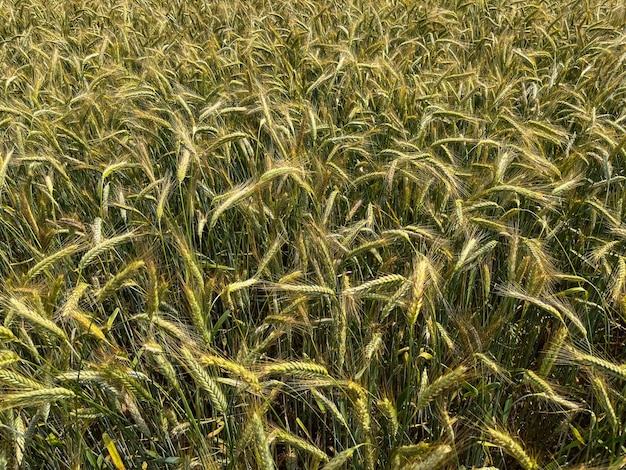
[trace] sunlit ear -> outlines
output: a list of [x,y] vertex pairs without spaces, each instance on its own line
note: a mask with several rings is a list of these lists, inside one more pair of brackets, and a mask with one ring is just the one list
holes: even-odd
[[620,469],[626,466],[626,351],[626,2],[617,0],[0,0],[0,469],[167,469],[282,470]]

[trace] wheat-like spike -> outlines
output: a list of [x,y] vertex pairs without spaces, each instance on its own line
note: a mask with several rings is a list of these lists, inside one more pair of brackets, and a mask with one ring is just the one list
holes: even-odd
[[84,313],[78,306],[80,299],[89,286],[87,283],[79,283],[72,291],[60,311],[61,318],[71,317],[86,333],[91,335],[102,341],[106,341],[105,335],[98,325],[95,324],[94,319]]
[[78,309],[78,304],[85,291],[89,288],[89,284],[82,282],[80,282],[71,292],[68,296],[64,305],[60,310],[60,315],[63,319],[69,316],[72,316],[72,312]]
[[41,384],[34,380],[28,378],[18,373],[8,370],[4,369],[0,369],[0,382],[13,387],[17,390],[35,390],[45,388],[45,385]]
[[316,285],[304,285],[282,284],[274,283],[276,284],[271,284],[271,287],[276,290],[280,291],[320,295],[327,295],[334,296],[336,292],[332,289],[324,286]]
[[350,289],[350,278],[347,273],[344,273],[342,277],[343,283],[343,291],[340,299],[336,317],[336,337],[338,346],[337,369],[339,371],[343,370],[346,358],[347,348],[348,326],[348,311],[353,312],[355,307],[355,303],[353,298],[344,293]]
[[366,366],[383,345],[383,338],[381,332],[377,332],[373,334],[372,338],[364,348],[364,356],[366,360]]
[[457,262],[454,267],[453,273],[456,273],[466,262],[471,253],[474,249],[479,240],[477,238],[471,237],[465,244],[461,252],[458,257]]
[[209,346],[212,341],[211,333],[207,327],[201,307],[195,293],[189,285],[185,283],[183,286],[183,290],[190,307],[190,315],[193,325],[202,337],[206,345]]
[[366,389],[358,383],[354,381],[350,380],[343,380],[341,381],[332,381],[328,382],[328,385],[334,385],[345,388],[350,393],[357,397],[361,397],[366,398],[368,393]]
[[6,155],[0,162],[0,202],[3,188],[6,180],[6,176],[8,172],[9,163],[12,160],[13,150],[10,150]]
[[252,412],[251,422],[254,435],[254,441],[257,452],[259,466],[261,470],[273,470],[275,467],[274,462],[272,458],[268,440],[261,417],[258,411]]
[[354,240],[358,235],[368,224],[368,220],[361,220],[353,225],[345,234],[340,242],[340,246],[346,247],[350,246]]
[[618,302],[623,295],[624,289],[626,282],[626,258],[623,256],[619,256],[618,261],[617,271],[613,278],[611,285],[611,298],[614,302]]
[[420,313],[423,302],[423,296],[426,286],[428,271],[428,261],[422,256],[417,263],[412,279],[411,278],[412,284],[411,302],[409,305],[407,312],[407,320],[409,328],[413,327]]
[[517,278],[516,274],[520,264],[519,259],[520,252],[519,248],[520,238],[518,233],[514,232],[511,236],[509,242],[509,251],[507,269],[508,278],[510,282],[516,282]]
[[546,381],[530,370],[524,370],[524,378],[527,383],[537,392],[542,392],[549,396],[553,396],[557,395],[551,385]]
[[[99,371],[87,380],[84,382],[95,382],[101,390],[107,392],[107,403],[110,408],[116,412],[122,413],[123,412],[120,400],[122,400],[120,388],[117,384],[112,385],[111,375]],[[59,380],[67,380],[63,377],[67,374],[70,381],[76,381],[80,383],[84,381],[80,375],[80,371],[73,371],[64,374],[60,374]],[[89,376],[90,372],[85,375]]]
[[338,470],[342,469],[347,462],[352,458],[354,454],[358,449],[366,444],[363,443],[347,449],[339,453],[327,462],[321,470]]
[[619,432],[620,426],[620,421],[617,416],[608,394],[606,385],[603,379],[597,376],[591,377],[592,386],[598,401],[605,413],[614,432]]
[[526,453],[521,445],[507,433],[490,427],[485,427],[484,430],[491,442],[516,460],[524,470],[537,470],[540,468],[535,461]]
[[349,429],[348,423],[343,413],[339,409],[336,404],[323,394],[313,387],[311,387],[310,390],[313,395],[318,399],[323,402],[324,405],[332,414],[339,422],[341,425],[347,429]]
[[358,423],[360,428],[366,439],[369,439],[372,432],[372,422],[370,414],[370,410],[369,401],[366,395],[361,395],[359,394],[353,404]]
[[465,366],[460,366],[455,369],[439,377],[433,382],[425,387],[419,394],[418,399],[415,405],[417,411],[425,407],[434,399],[447,389],[452,387],[463,381],[464,375],[467,369]]
[[308,296],[302,295],[297,297],[284,308],[281,312],[284,315],[290,314],[295,311],[297,311],[298,315],[301,315],[301,307],[308,301]]
[[480,265],[480,269],[482,280],[481,284],[483,288],[482,291],[484,302],[487,302],[490,297],[491,291],[492,282],[491,278],[492,274],[490,264],[487,262],[482,262]]
[[501,291],[501,295],[508,297],[516,298],[516,299],[528,302],[545,311],[549,313],[557,319],[562,323],[565,324],[561,313],[555,306],[540,299],[526,294],[517,289],[513,288],[502,288]]
[[29,407],[36,406],[47,403],[70,399],[76,396],[74,392],[68,389],[60,387],[55,387],[53,388],[42,388],[25,392],[5,394],[0,397],[0,411],[18,407]]
[[490,357],[485,354],[481,353],[474,353],[474,357],[478,359],[481,363],[497,375],[504,378],[508,380],[511,374],[498,363]]
[[298,456],[296,451],[293,447],[289,447],[285,456],[285,464],[286,470],[297,470],[298,468]]
[[302,169],[296,167],[288,166],[279,166],[265,172],[259,179],[259,183],[265,184],[273,180],[282,176],[289,175],[295,175],[302,174]]
[[184,343],[189,340],[189,336],[187,332],[174,322],[167,320],[160,315],[156,314],[150,316],[147,314],[138,314],[133,317],[134,320],[146,320],[152,323],[158,327],[158,328],[167,332],[179,340]]
[[184,359],[183,364],[189,372],[197,384],[208,393],[210,399],[212,404],[219,413],[225,414],[228,409],[228,404],[226,398],[219,385],[197,361],[192,352],[184,347],[181,350]]
[[540,392],[533,395],[534,396],[545,400],[553,403],[557,405],[562,408],[572,411],[579,410],[581,409],[581,405],[579,403],[573,402],[555,394],[551,394],[544,392]]
[[28,443],[35,433],[38,427],[40,422],[46,422],[48,418],[50,413],[51,407],[50,403],[43,403],[39,408],[34,416],[29,423],[25,438]]
[[390,314],[394,307],[396,307],[400,302],[400,300],[412,286],[412,283],[408,282],[404,282],[398,289],[386,302],[386,303],[380,314],[380,319],[383,320]]
[[304,377],[327,376],[329,375],[327,370],[324,366],[310,362],[294,361],[287,361],[268,365],[263,368],[262,375],[292,375]]
[[101,177],[104,181],[105,180],[111,175],[117,171],[127,167],[134,165],[126,161],[122,161],[120,162],[112,163],[105,168],[102,173]]
[[274,343],[282,336],[287,332],[284,330],[274,330],[265,338],[254,346],[250,350],[246,356],[244,363],[247,365],[256,361],[262,352],[266,350],[270,345]]
[[209,222],[209,228],[213,229],[219,217],[227,210],[234,206],[240,201],[252,195],[258,188],[258,184],[249,183],[241,187],[233,190],[225,195],[215,198],[214,203],[226,197],[226,200],[219,205],[214,211]]
[[432,447],[430,443],[424,442],[418,442],[420,443],[405,445],[397,447],[394,453],[397,456],[407,458],[411,458],[422,455],[429,451]]
[[372,433],[370,409],[368,397],[365,393],[359,392],[353,402],[353,406],[361,434],[365,444],[367,444],[365,451],[365,468],[368,470],[374,470],[376,458],[375,457],[375,450],[372,444]]
[[84,369],[79,371],[70,371],[56,375],[56,380],[61,381],[69,381],[88,382],[92,382],[103,383],[107,381],[107,376],[104,372],[93,370],[88,370]]
[[254,278],[243,281],[237,281],[229,284],[225,287],[225,291],[230,294],[238,291],[244,289],[251,287],[261,282]]
[[101,255],[110,250],[115,248],[116,246],[127,242],[133,239],[137,236],[134,232],[124,233],[124,234],[107,239],[98,244],[85,253],[81,259],[78,266],[79,270],[82,270],[93,261]]
[[21,468],[24,456],[26,445],[26,440],[25,436],[26,430],[24,423],[19,413],[15,413],[15,416],[13,422],[14,457],[16,468]]
[[334,207],[335,201],[340,192],[339,190],[335,189],[330,194],[326,200],[324,204],[324,212],[321,219],[322,226],[326,226],[328,220]]
[[467,265],[471,262],[475,260],[479,260],[487,253],[491,252],[500,242],[493,240],[488,242],[483,246],[478,249],[467,257],[462,266],[458,267],[460,269]]
[[97,294],[98,301],[103,301],[111,296],[121,287],[124,282],[130,278],[139,270],[145,266],[145,262],[140,260],[132,262],[126,267],[107,282],[104,286]]
[[117,366],[116,364],[104,366],[104,372],[108,378],[113,380],[113,382],[117,385],[121,384],[123,388],[122,399],[124,399],[123,394],[125,393],[132,394],[131,398],[135,396],[141,397],[145,401],[149,403],[154,402],[154,399],[150,393],[137,379],[145,380],[147,378],[144,374],[136,372],[131,369]]
[[453,449],[455,446],[456,435],[454,425],[457,421],[458,418],[452,418],[449,413],[446,407],[444,406],[441,411],[441,414],[445,432],[448,436],[448,438],[451,442]]
[[176,236],[175,239],[184,262],[189,271],[197,283],[200,288],[204,289],[204,277],[201,270],[198,265],[192,252],[184,239],[180,237]]
[[535,264],[543,275],[550,275],[555,272],[550,258],[545,252],[539,239],[534,238],[530,238],[522,237],[521,239],[523,244],[528,250],[534,259],[536,263]]
[[164,427],[167,426],[169,430],[170,428],[173,435],[173,428],[181,424],[178,419],[176,412],[171,408],[167,407],[163,409],[164,417],[166,422],[164,422]]
[[526,382],[530,384],[533,389],[537,392],[536,396],[545,398],[566,408],[571,409],[579,409],[580,405],[574,402],[572,402],[558,395],[550,384],[545,380],[530,370],[524,370],[524,378]]
[[175,421],[176,423],[174,427],[170,430],[170,433],[174,436],[178,436],[186,432],[191,428],[192,424],[188,421],[181,423],[177,423],[179,422]]
[[497,183],[502,183],[503,178],[504,174],[508,167],[515,158],[515,154],[508,150],[500,153],[496,158],[496,171],[494,175],[494,181]]
[[[306,273],[308,269],[308,264],[309,260],[307,251],[308,252],[304,236],[299,232],[297,239],[297,243],[299,262],[299,268],[302,273]],[[288,282],[282,280],[279,282]]]
[[[164,354],[156,352],[152,356],[156,363],[160,371],[163,375],[177,391],[181,390],[176,371],[170,361],[165,358]],[[216,394],[216,396],[216,403],[222,401],[218,399]]]
[[164,213],[168,197],[171,187],[172,182],[169,176],[165,176],[162,187],[159,193],[159,199],[158,197],[156,212],[157,222],[160,223]]
[[431,444],[424,442],[418,442],[420,443],[400,446],[395,449],[392,455],[390,468],[393,470],[399,470],[405,468],[408,461],[413,459],[418,456],[424,455],[431,448]]
[[36,264],[31,268],[29,270],[26,275],[26,280],[29,280],[36,276],[40,273],[44,271],[50,266],[54,264],[57,261],[64,258],[69,257],[75,253],[81,248],[76,244],[72,244],[43,259]]
[[[254,278],[243,281],[237,281],[227,285],[222,291],[222,295],[225,297],[227,306],[228,306],[229,310],[234,311],[235,309],[235,305],[233,302],[231,295],[233,293],[253,286],[259,283],[260,281]],[[243,306],[241,300],[237,300],[239,305],[243,310]]]
[[226,307],[230,312],[234,312],[235,310],[235,305],[232,299],[230,291],[226,288],[222,291],[222,295],[224,299],[224,303]]
[[326,279],[322,276],[319,277],[322,283],[328,282],[333,290],[336,286],[336,278],[335,259],[331,256],[329,248],[328,238],[326,233],[322,232],[320,237],[315,238],[316,244],[322,256],[320,257],[322,265],[325,268],[327,275]]
[[429,318],[427,321],[431,327],[433,323],[440,336],[443,340],[446,346],[450,351],[455,352],[457,351],[457,348],[445,327],[438,322],[433,320]]
[[[260,278],[267,269],[267,267],[276,254],[280,250],[284,243],[283,238],[279,236],[273,243],[258,265],[256,274],[252,277],[256,279]],[[270,274],[269,270],[267,274]]]
[[104,185],[102,193],[102,200],[101,204],[102,208],[102,215],[107,218],[108,214],[109,202],[110,190],[111,186],[110,182],[108,182]]
[[199,211],[197,212],[198,216],[198,226],[196,229],[196,234],[200,240],[201,238],[202,240],[202,234],[204,233],[204,229],[206,226],[207,220],[207,216],[201,212]]
[[598,357],[580,352],[574,349],[571,349],[574,363],[585,366],[601,370],[612,376],[622,380],[626,380],[626,365],[618,365]]
[[64,331],[60,328],[52,321],[42,316],[28,308],[26,305],[17,299],[11,298],[9,301],[15,312],[21,317],[29,322],[34,326],[38,326],[48,332],[61,339],[66,340],[67,336]]
[[583,337],[587,337],[587,332],[586,328],[575,311],[562,303],[557,302],[553,301],[559,309],[579,331]]
[[539,374],[545,377],[550,373],[558,357],[559,352],[564,342],[568,335],[568,329],[565,327],[561,327],[553,334],[548,347],[545,353],[539,369]]
[[150,430],[139,409],[136,402],[134,396],[129,393],[125,392],[122,396],[125,407],[131,416],[133,420],[143,434],[147,436],[151,435]]
[[274,327],[283,329],[288,330],[297,326],[301,323],[295,316],[288,315],[282,314],[277,315],[268,315],[264,318],[263,323]]
[[347,295],[354,295],[364,291],[366,291],[378,286],[401,282],[407,282],[408,280],[404,277],[398,274],[389,274],[381,277],[364,283],[360,285],[344,290],[343,293]]
[[452,452],[452,448],[448,444],[444,444],[436,447],[422,460],[408,467],[408,469],[413,470],[435,470],[440,467],[447,459]]
[[455,217],[456,215],[455,227],[458,229],[466,225],[464,213],[463,208],[463,200],[461,199],[456,199],[455,202]]
[[537,201],[539,203],[548,205],[554,202],[555,198],[548,195],[540,191],[516,185],[506,184],[499,184],[488,189],[481,194],[486,196],[495,192],[516,193],[528,199]]
[[183,182],[187,174],[188,169],[190,162],[192,153],[190,149],[185,145],[182,146],[181,155],[177,166],[177,170],[176,174],[179,184]]
[[105,414],[101,411],[96,408],[80,408],[71,411],[71,416],[74,418],[82,421],[97,420],[104,418]]
[[91,226],[92,230],[92,237],[94,245],[99,245],[102,241],[102,224],[103,222],[101,217],[95,217],[94,222]]
[[323,284],[325,280],[320,263],[319,262],[319,258],[313,258],[312,260],[311,258],[311,263],[313,266],[313,271],[316,275],[318,280]]
[[21,360],[19,356],[14,351],[10,351],[6,349],[1,351],[0,352],[0,369],[11,365]]
[[17,338],[10,329],[0,325],[0,340],[4,341],[5,342],[12,342],[17,340]]
[[271,433],[280,441],[285,444],[294,448],[310,454],[323,462],[328,462],[329,458],[327,454],[314,445],[303,439],[293,434],[278,428],[275,428]]
[[[253,438],[255,433],[254,424],[251,420],[248,419],[242,430],[238,433],[237,438],[238,444],[236,449],[234,458],[238,459],[241,454],[245,449]],[[279,386],[274,388],[273,388],[268,397],[259,404],[256,412],[261,416],[265,414],[281,391]]]
[[205,354],[198,357],[198,362],[206,366],[218,367],[240,378],[251,387],[254,392],[260,392],[261,388],[258,376],[244,366],[230,360],[213,355]]
[[388,397],[384,397],[377,402],[378,406],[381,411],[385,417],[389,422],[389,426],[391,433],[391,438],[395,437],[398,433],[400,428],[398,419],[398,415],[396,407]]

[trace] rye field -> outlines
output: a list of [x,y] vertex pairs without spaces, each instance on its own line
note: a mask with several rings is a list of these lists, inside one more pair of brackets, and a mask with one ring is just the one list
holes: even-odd
[[626,463],[626,5],[622,0],[188,0],[0,0],[0,469],[201,469],[254,470],[621,469]]

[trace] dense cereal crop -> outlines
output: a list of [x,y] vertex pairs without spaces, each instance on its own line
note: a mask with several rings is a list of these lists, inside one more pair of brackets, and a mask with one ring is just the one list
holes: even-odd
[[626,464],[626,180],[626,6],[622,0],[228,0],[0,0],[0,469],[390,469],[619,469]]

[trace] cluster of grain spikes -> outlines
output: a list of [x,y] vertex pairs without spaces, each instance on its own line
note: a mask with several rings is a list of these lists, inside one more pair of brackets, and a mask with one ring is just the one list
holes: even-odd
[[229,2],[150,0],[89,3],[0,0],[0,321],[0,468],[176,468],[273,469],[620,468],[625,459],[626,305],[626,127],[626,9],[620,0],[422,1],[372,0]]

